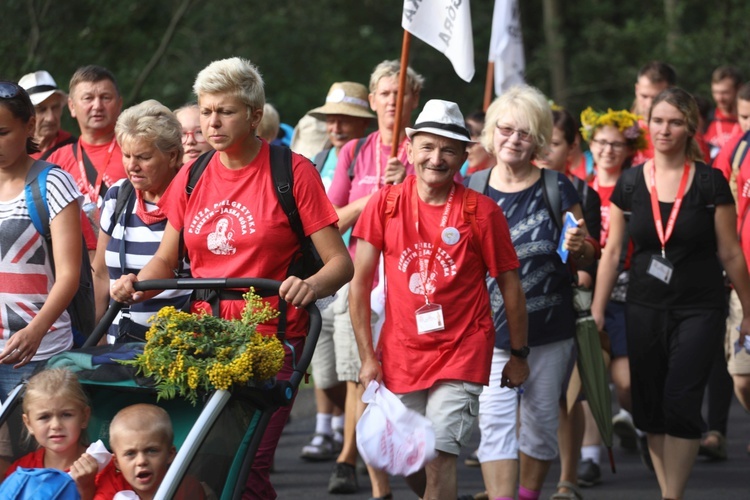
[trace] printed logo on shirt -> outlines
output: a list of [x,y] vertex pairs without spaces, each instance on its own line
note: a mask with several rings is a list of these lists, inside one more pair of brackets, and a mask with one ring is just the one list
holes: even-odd
[[398,270],[408,275],[409,285],[409,290],[416,295],[433,294],[436,288],[436,283],[439,276],[445,277],[455,276],[457,272],[456,262],[444,248],[438,248],[438,252],[433,260],[432,268],[428,274],[427,268],[433,248],[433,244],[422,242],[404,250],[399,257]]
[[236,253],[237,247],[236,237],[249,235],[256,232],[255,222],[248,208],[239,202],[223,200],[201,210],[195,214],[187,228],[188,233],[199,235],[203,233],[208,233],[206,238],[208,250],[217,255],[232,255]]

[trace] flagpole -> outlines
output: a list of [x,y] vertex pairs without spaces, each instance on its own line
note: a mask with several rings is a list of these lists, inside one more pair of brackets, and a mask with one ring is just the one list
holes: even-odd
[[402,45],[400,67],[398,92],[397,97],[396,110],[390,156],[392,158],[397,156],[400,136],[400,132],[402,127],[401,119],[403,107],[404,93],[406,84],[410,46],[410,33],[404,29]]
[[491,103],[493,94],[494,72],[494,61],[488,61],[485,87],[483,109],[486,112]]

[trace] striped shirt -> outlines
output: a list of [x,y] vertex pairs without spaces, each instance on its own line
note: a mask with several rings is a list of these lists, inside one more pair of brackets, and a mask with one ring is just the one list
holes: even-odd
[[[50,253],[42,235],[33,226],[26,203],[24,191],[22,190],[14,199],[0,202],[0,306],[0,349],[4,348],[6,340],[16,332],[23,329],[37,315],[44,304],[55,282]],[[67,205],[77,202],[80,206],[83,198],[71,176],[60,168],[52,168],[47,177],[47,201],[51,222]],[[72,347],[72,331],[69,314],[64,310],[44,337],[32,361],[44,360]]]
[[[120,180],[111,187],[106,194],[101,212],[100,227],[111,238],[106,248],[105,259],[111,284],[122,275],[132,273],[137,274],[150,260],[156,252],[162,239],[167,220],[148,225],[135,215],[135,203],[127,204],[119,220],[114,220],[117,197],[124,180]],[[131,320],[139,325],[148,326],[150,318],[163,307],[170,306],[181,309],[190,298],[191,290],[165,290],[152,298],[143,302],[131,305],[129,311]],[[108,336],[111,343],[117,337],[122,314],[118,314],[108,332]],[[156,210],[156,205],[146,202],[145,204],[148,211]],[[183,264],[183,269],[188,269],[187,264]],[[135,193],[133,193],[133,202],[135,202]],[[124,255],[124,264],[120,259]]]

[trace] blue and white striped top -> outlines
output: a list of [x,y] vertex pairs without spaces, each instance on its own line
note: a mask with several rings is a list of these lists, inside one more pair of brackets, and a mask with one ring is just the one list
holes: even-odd
[[[127,205],[119,221],[114,220],[117,197],[121,186],[125,180],[120,180],[107,191],[101,213],[100,227],[110,238],[105,254],[105,259],[111,284],[123,274],[133,273],[137,274],[149,261],[157,251],[167,223],[167,219],[148,226],[135,214],[135,203]],[[131,306],[129,311],[131,320],[137,324],[148,326],[150,317],[164,307],[172,305],[179,310],[188,302],[191,290],[165,290],[151,299]],[[119,321],[123,315],[118,314],[108,332],[108,340],[111,344],[119,333]],[[124,238],[125,262],[121,264],[121,248]],[[156,205],[146,202],[147,211],[156,210]],[[183,262],[184,276],[189,274],[189,266]]]

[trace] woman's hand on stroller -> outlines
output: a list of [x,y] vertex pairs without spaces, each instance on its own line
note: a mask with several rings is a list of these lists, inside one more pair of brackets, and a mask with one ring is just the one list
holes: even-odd
[[24,328],[14,333],[5,344],[5,348],[0,353],[0,363],[5,364],[13,364],[15,369],[23,366],[30,362],[35,355],[38,349],[42,339],[47,332],[45,331],[37,331],[33,324],[29,324]]
[[110,295],[113,300],[125,304],[131,304],[144,299],[144,293],[135,291],[133,284],[138,281],[137,275],[130,273],[132,274],[123,275],[112,284],[110,288]]
[[313,284],[307,281],[301,279],[295,276],[290,276],[282,282],[279,288],[279,297],[298,308],[306,306],[317,299],[317,293]]

